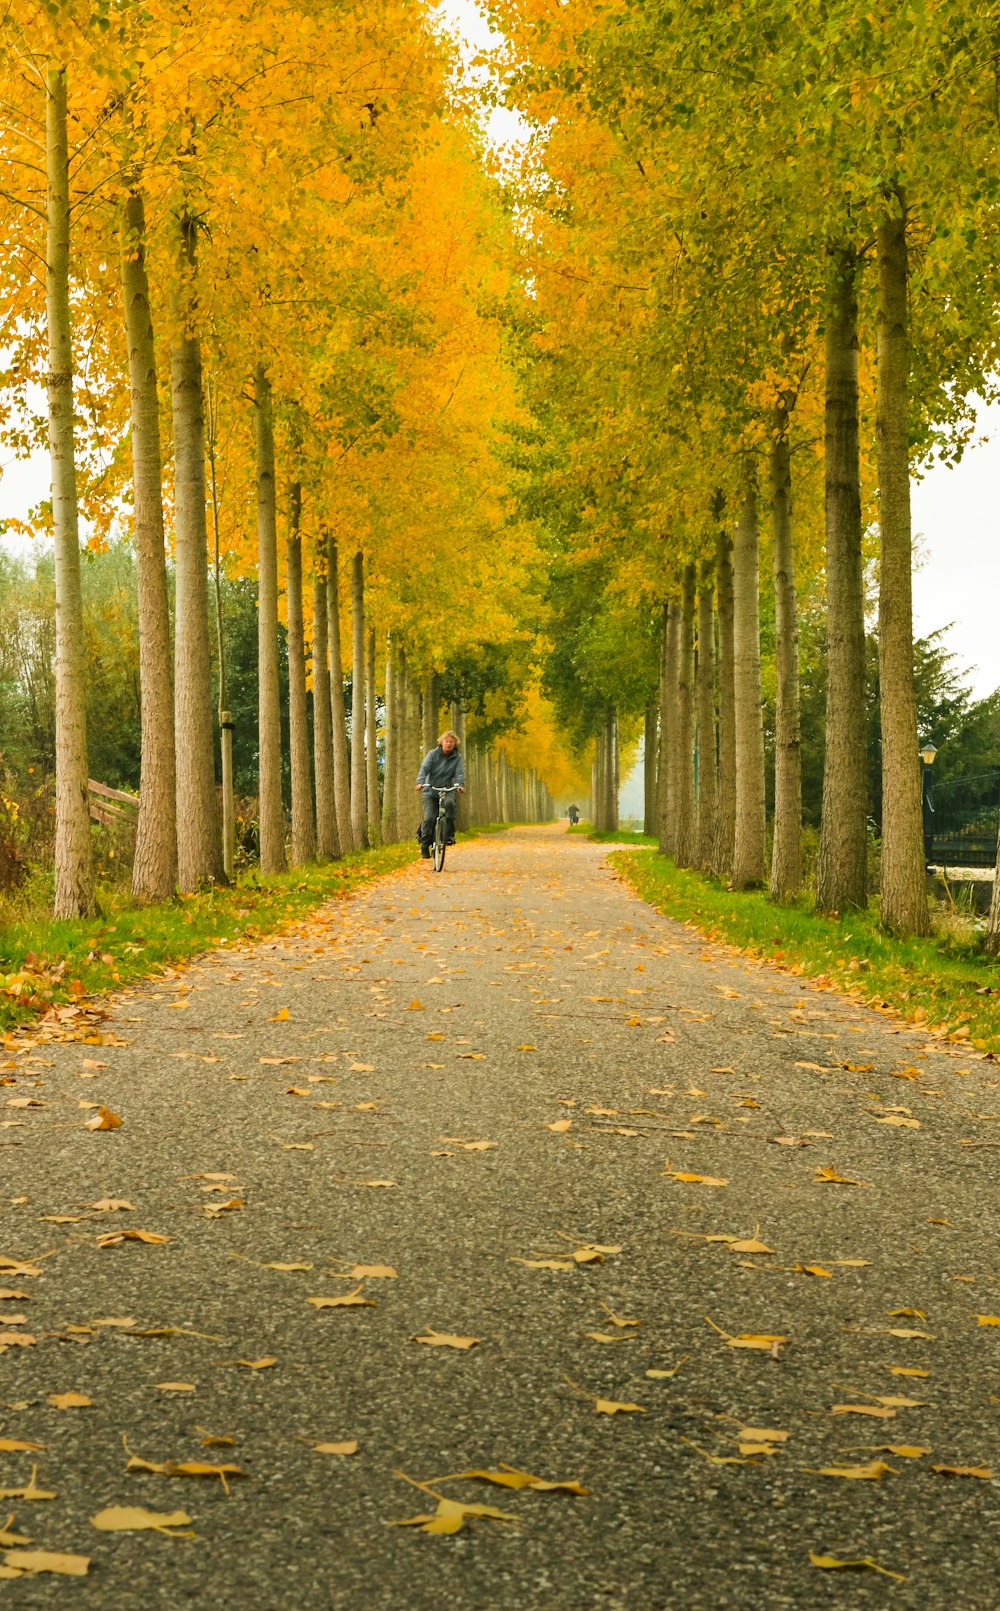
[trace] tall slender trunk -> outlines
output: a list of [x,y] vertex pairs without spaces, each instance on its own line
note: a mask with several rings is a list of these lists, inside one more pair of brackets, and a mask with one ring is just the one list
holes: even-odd
[[644,765],[644,798],[643,831],[648,836],[656,834],[656,767],[658,740],[658,709],[656,701],[651,701],[646,704],[644,719],[644,741],[643,745]]
[[795,588],[791,476],[788,409],[783,403],[775,409],[770,450],[773,573],[775,597],[776,702],[775,707],[775,803],[770,888],[771,899],[780,900],[796,893],[802,884],[802,804],[797,602]]
[[356,848],[363,848],[368,842],[368,815],[365,749],[365,633],[363,555],[357,550],[352,561],[351,618],[352,624],[352,705],[351,728],[351,809],[352,827]]
[[89,916],[94,910],[94,887],[89,818],[88,768],[84,687],[83,627],[73,413],[73,373],[69,284],[70,260],[69,159],[67,125],[67,78],[65,69],[49,69],[46,80],[47,251],[46,292],[48,350],[47,401],[55,555],[56,629],[56,802],[54,915],[58,918]]
[[661,614],[658,700],[658,733],[656,775],[657,781],[656,804],[656,824],[655,831],[661,853],[666,853],[669,827],[667,816],[667,781],[669,765],[669,740],[670,736],[669,713],[671,698],[669,679],[669,624],[670,606],[664,603]]
[[736,804],[736,745],[734,623],[733,544],[729,532],[719,527],[716,548],[719,680],[719,757],[716,842],[714,856],[715,871],[723,878],[731,877],[733,865]]
[[711,868],[713,861],[716,831],[717,803],[717,747],[715,701],[715,670],[714,567],[711,562],[704,562],[702,569],[698,599],[697,672],[698,750],[697,850],[696,863],[702,869]]
[[376,659],[376,642],[374,630],[369,628],[367,635],[365,690],[365,745],[367,812],[367,832],[369,845],[376,848],[381,842],[381,819],[377,748]]
[[877,334],[878,410],[877,426],[880,544],[879,607],[879,650],[882,762],[881,921],[898,932],[924,935],[930,931],[922,824],[922,799],[913,667],[912,556],[909,472],[908,384],[909,377],[908,282],[905,197],[897,187],[888,198],[891,210],[878,225],[879,300]]
[[736,764],[735,821],[732,879],[737,888],[759,883],[766,877],[766,822],[759,623],[759,541],[756,468],[748,458],[745,468],[742,507],[737,525],[733,555],[734,612],[733,617]]
[[862,530],[859,462],[857,288],[860,265],[856,251],[843,247],[834,252],[826,333],[825,458],[827,593],[827,701],[821,830],[816,873],[816,899],[822,910],[837,911],[866,905],[866,834],[867,812],[865,710],[865,657],[862,570]]
[[289,737],[291,772],[292,836],[292,863],[301,865],[313,860],[316,853],[316,840],[313,816],[305,658],[305,639],[303,614],[301,520],[301,484],[293,481],[288,490],[288,525],[286,543],[287,642],[289,697]]
[[438,739],[439,697],[438,678],[432,674],[427,677],[422,689],[422,737],[425,752],[436,746]]
[[131,189],[124,201],[121,222],[121,274],[129,370],[135,554],[138,618],[141,725],[140,801],[131,893],[139,900],[164,901],[173,895],[177,880],[176,774],[170,632],[162,502],[162,473],[156,357],[146,265],[144,201],[140,191]]
[[351,814],[350,768],[347,743],[341,643],[338,554],[336,541],[330,536],[327,541],[327,584],[329,671],[334,773],[334,790],[339,842],[342,854],[359,847],[355,840]]
[[327,579],[321,567],[321,555],[316,555],[313,581],[312,656],[313,730],[316,809],[317,851],[320,859],[337,859],[341,853],[337,825],[334,785],[328,644]]
[[182,892],[194,891],[201,882],[224,879],[219,812],[215,781],[208,604],[204,418],[200,340],[196,333],[197,223],[187,211],[180,219],[179,260],[180,295],[174,311],[178,329],[171,351],[172,416],[174,445],[175,689],[176,793],[178,845],[178,884]]
[[383,843],[394,843],[399,837],[396,824],[397,798],[398,787],[397,778],[399,747],[398,740],[397,685],[397,654],[393,638],[389,635],[386,641],[385,668],[385,718],[384,723],[385,747],[381,831],[381,838]]
[[680,604],[670,604],[666,625],[666,704],[661,717],[665,743],[665,751],[662,850],[672,858],[676,857],[677,841],[678,765],[679,749],[677,690],[680,654]]
[[272,397],[270,383],[262,362],[254,370],[256,438],[258,564],[258,715],[259,791],[258,810],[261,872],[269,874],[285,870],[284,825],[281,779],[281,743],[278,650],[276,504]]
[[[457,737],[459,749],[463,755],[467,771],[471,772],[469,757],[466,752],[466,743],[467,727],[465,706],[460,700],[453,704],[451,722]],[[456,825],[460,831],[468,830],[470,818],[469,793],[468,793],[471,777],[466,778],[466,793],[457,796]]]
[[690,867],[695,861],[695,816],[693,760],[694,756],[694,656],[695,567],[689,563],[684,571],[678,624],[675,739],[674,744],[676,767],[674,778],[675,801],[674,824],[674,860],[679,867]]
[[211,565],[216,639],[218,711],[221,771],[221,797],[220,801],[223,869],[226,881],[232,881],[235,875],[236,829],[233,753],[234,722],[228,707],[227,669],[222,594],[222,572],[216,455],[217,435],[217,390],[210,377],[207,386],[207,437],[206,442],[212,521],[212,560]]

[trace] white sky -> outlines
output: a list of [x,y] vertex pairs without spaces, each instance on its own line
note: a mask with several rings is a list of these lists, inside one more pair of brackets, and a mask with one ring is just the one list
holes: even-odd
[[[968,673],[976,696],[984,696],[1000,686],[1000,631],[996,622],[1000,591],[1000,406],[982,407],[978,435],[986,440],[968,450],[957,469],[936,465],[912,488],[913,533],[922,540],[923,562],[914,577],[914,625],[918,637],[947,626],[946,642]],[[14,461],[8,453],[0,455],[0,517],[22,516],[49,491],[47,457],[39,454],[27,461]],[[489,42],[490,33],[475,0],[440,0],[439,12],[447,25],[465,39],[467,57]],[[517,140],[523,127],[515,113],[499,111],[492,114],[487,127],[491,140],[500,145]]]

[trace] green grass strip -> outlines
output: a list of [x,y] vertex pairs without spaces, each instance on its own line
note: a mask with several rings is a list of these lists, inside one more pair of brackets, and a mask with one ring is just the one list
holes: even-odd
[[567,828],[567,833],[586,836],[591,842],[610,844],[623,844],[637,846],[655,846],[658,842],[657,838],[638,831],[632,831],[621,829],[609,832],[599,832],[593,829],[589,823],[582,822]]
[[160,904],[136,905],[122,889],[102,888],[99,892],[100,917],[83,920],[55,920],[38,911],[0,930],[0,1032],[22,1024],[50,1006],[118,989],[166,967],[227,943],[260,939],[303,917],[331,899],[348,896],[378,876],[411,863],[419,854],[415,839],[378,849],[351,853],[339,861],[262,878],[254,872],[242,875],[233,887],[213,889]]
[[709,876],[677,868],[661,854],[616,852],[610,858],[639,896],[665,914],[753,956],[773,960],[793,972],[836,987],[856,1000],[896,1009],[902,1016],[986,1051],[1000,1053],[1000,970],[995,962],[967,947],[966,954],[949,954],[947,938],[899,939],[881,928],[874,913],[857,913],[842,919],[832,919],[799,905],[776,905],[761,891],[734,892]]

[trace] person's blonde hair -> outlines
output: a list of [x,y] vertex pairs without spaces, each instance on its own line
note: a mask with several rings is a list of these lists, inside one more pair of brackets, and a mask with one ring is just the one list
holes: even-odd
[[458,735],[454,731],[449,729],[439,735],[438,744],[440,746],[444,739],[450,737],[455,741],[456,747],[459,745]]

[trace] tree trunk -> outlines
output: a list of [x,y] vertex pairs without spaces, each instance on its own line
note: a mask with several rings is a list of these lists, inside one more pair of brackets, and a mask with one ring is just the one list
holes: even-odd
[[313,814],[306,683],[302,580],[301,513],[301,485],[294,481],[289,488],[286,551],[287,639],[289,696],[289,733],[291,776],[292,831],[292,863],[302,865],[314,860],[316,845]]
[[330,697],[333,744],[334,790],[339,842],[342,854],[359,847],[355,842],[351,812],[350,766],[347,743],[340,624],[338,551],[336,541],[330,536],[327,540],[327,588]]
[[833,254],[833,274],[825,340],[826,365],[825,444],[827,592],[827,699],[821,831],[816,871],[816,899],[822,910],[837,911],[866,906],[867,803],[865,705],[865,654],[862,573],[862,534],[858,430],[857,284],[860,262],[854,250],[840,249]]
[[878,225],[879,298],[877,336],[878,413],[877,426],[880,542],[879,610],[879,652],[882,758],[881,919],[896,932],[924,935],[930,931],[923,838],[921,782],[913,669],[912,560],[909,470],[908,386],[909,373],[908,282],[905,200],[897,188],[888,199],[892,210]]
[[368,815],[365,746],[365,636],[363,554],[357,550],[352,565],[351,617],[352,621],[352,706],[351,729],[351,814],[353,834],[356,848],[364,848],[368,842]]
[[779,901],[798,892],[802,882],[802,803],[797,601],[795,589],[791,477],[787,408],[782,404],[775,411],[770,452],[773,572],[775,596],[775,650],[776,674],[775,733],[775,796],[770,898]]
[[222,881],[224,876],[219,814],[215,777],[209,636],[204,423],[200,341],[196,333],[197,223],[186,211],[180,219],[180,278],[183,288],[181,301],[173,311],[178,330],[171,352],[172,418],[174,444],[175,712],[178,848],[178,884],[182,892],[194,891],[204,881]]
[[415,802],[415,773],[411,774],[410,766],[411,750],[410,715],[411,698],[409,669],[405,649],[400,647],[396,661],[394,730],[398,735],[398,753],[395,765],[396,787],[396,824],[397,836],[400,840],[410,838],[414,830]]
[[438,730],[439,708],[438,679],[434,674],[427,677],[422,690],[422,734],[424,753],[436,746],[439,735]]
[[146,266],[144,201],[141,192],[132,189],[126,197],[121,218],[121,274],[129,370],[135,554],[138,620],[141,721],[141,767],[140,802],[132,880],[132,896],[143,901],[165,901],[173,896],[177,880],[176,777],[170,631],[162,501],[162,474],[156,358]]
[[672,858],[676,855],[677,835],[677,780],[678,776],[677,687],[679,672],[680,640],[680,607],[677,603],[670,605],[665,618],[665,703],[661,710],[661,755],[663,782],[663,797],[661,803],[662,822],[660,849]]
[[467,727],[465,706],[457,701],[452,708],[452,725],[457,736],[459,748],[465,759],[466,770],[469,774],[466,784],[466,793],[457,796],[456,825],[461,832],[467,830],[470,823],[470,803],[469,788],[471,781],[471,772],[470,759],[466,751],[466,743]]
[[321,559],[317,554],[313,580],[312,658],[313,736],[315,775],[317,850],[320,859],[336,859],[341,855],[337,824],[334,785],[328,644],[327,579],[320,569]]
[[273,424],[271,387],[263,364],[257,364],[254,373],[256,440],[258,564],[258,717],[259,790],[258,809],[261,873],[270,874],[285,871],[284,824],[281,779],[281,743],[278,653],[276,505]]
[[398,784],[397,777],[399,746],[397,703],[398,695],[397,666],[397,652],[390,634],[386,641],[385,672],[385,718],[384,723],[385,747],[381,831],[382,843],[395,843],[399,836],[396,823]]
[[732,541],[728,533],[719,526],[716,551],[719,685],[718,734],[719,754],[716,837],[713,860],[715,870],[721,878],[730,878],[733,868],[736,804],[736,727],[735,704],[733,551]]
[[694,755],[694,653],[695,567],[690,564],[685,567],[678,624],[675,734],[674,745],[675,759],[674,860],[678,867],[691,867],[696,859],[693,761]]
[[54,914],[57,919],[92,915],[95,903],[90,833],[82,606],[73,412],[72,342],[69,285],[70,237],[69,170],[67,122],[67,79],[65,69],[50,69],[46,76],[47,261],[46,296],[48,350],[47,401],[55,561],[56,664],[55,681],[56,773],[55,882]]
[[714,579],[713,566],[707,562],[703,565],[698,602],[697,664],[698,754],[697,843],[696,865],[707,871],[713,864],[716,829],[717,779],[717,751],[715,701],[715,658]]
[[366,764],[367,826],[368,844],[376,848],[381,842],[381,822],[377,746],[376,659],[375,630],[369,629],[367,635],[365,690],[365,754]]
[[736,531],[733,559],[733,621],[736,759],[735,826],[732,883],[739,888],[761,883],[766,877],[766,830],[765,777],[760,656],[759,607],[759,543],[756,470],[749,458],[745,466],[743,503]]
[[645,708],[643,753],[644,757],[644,803],[643,830],[645,835],[652,836],[657,832],[656,823],[656,801],[657,783],[656,768],[658,741],[658,709],[656,701],[650,701]]

